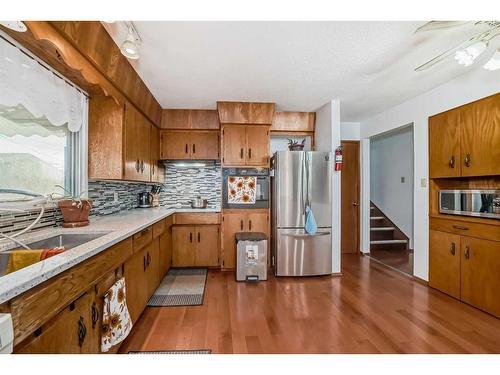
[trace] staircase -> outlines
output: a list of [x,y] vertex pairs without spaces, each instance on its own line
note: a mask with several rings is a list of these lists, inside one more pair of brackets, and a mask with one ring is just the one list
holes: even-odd
[[370,250],[408,250],[409,239],[391,220],[387,218],[382,211],[371,202],[370,211]]

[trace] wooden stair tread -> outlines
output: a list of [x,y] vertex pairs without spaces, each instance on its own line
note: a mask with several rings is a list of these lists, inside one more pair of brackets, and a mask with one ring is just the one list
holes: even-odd
[[370,230],[373,231],[394,231],[395,229],[395,227],[389,226],[387,227],[371,227]]
[[382,216],[373,216],[369,218],[371,219],[369,220],[380,220],[385,218]]
[[370,244],[398,244],[407,243],[407,240],[389,239],[391,240],[374,240],[370,241]]

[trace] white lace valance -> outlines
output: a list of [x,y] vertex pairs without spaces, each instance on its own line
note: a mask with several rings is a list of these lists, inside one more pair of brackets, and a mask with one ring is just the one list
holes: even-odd
[[86,98],[84,94],[70,85],[17,48],[0,37],[0,104],[11,106],[23,105],[33,116],[38,118],[45,116],[50,123],[56,126],[61,126],[67,124],[68,129],[73,132],[79,132],[83,122],[83,109]]

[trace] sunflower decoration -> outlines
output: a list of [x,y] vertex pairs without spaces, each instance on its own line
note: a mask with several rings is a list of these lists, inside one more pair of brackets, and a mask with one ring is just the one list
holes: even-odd
[[121,321],[120,314],[118,313],[113,313],[111,316],[110,321],[111,327],[114,329],[121,329]]
[[251,181],[249,181],[247,185],[249,189],[254,189],[255,187],[255,183],[252,179]]
[[122,304],[121,303],[125,300],[125,293],[124,288],[120,288],[118,291],[117,295],[117,299],[118,303]]
[[228,180],[230,184],[231,183],[234,183],[235,181],[235,177],[234,176],[230,176]]
[[238,181],[237,185],[236,185],[238,189],[242,189],[244,185],[243,181],[239,180],[241,181]]
[[245,193],[242,197],[242,201],[245,202],[245,203],[250,201],[250,196],[246,194]]
[[235,189],[231,189],[230,191],[230,195],[234,197],[236,194],[236,190]]

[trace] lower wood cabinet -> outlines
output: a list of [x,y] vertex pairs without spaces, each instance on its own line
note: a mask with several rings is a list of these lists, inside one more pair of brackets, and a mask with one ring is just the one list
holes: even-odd
[[500,318],[500,300],[499,296],[500,284],[500,242],[443,232],[430,229],[429,264],[429,285],[443,292],[494,315]]
[[86,293],[72,303],[44,325],[35,331],[31,338],[26,340],[16,348],[16,353],[35,353],[39,354],[58,353],[78,354],[81,353],[97,353],[100,336],[96,329],[92,327],[92,306],[95,300],[95,295],[91,293]]
[[223,212],[222,233],[222,268],[231,269],[236,268],[236,247],[235,234],[239,232],[260,232],[264,233],[269,237],[269,210],[265,209],[258,209],[238,210],[227,210]]
[[160,246],[159,251],[159,270],[160,282],[165,275],[168,271],[171,265],[172,261],[172,216],[171,216],[165,220],[165,229],[163,233],[159,237],[159,242]]
[[133,323],[135,323],[145,307],[147,303],[147,287],[146,260],[145,249],[136,252],[132,257],[125,262],[124,267],[124,273],[126,284],[126,297],[128,309]]
[[175,267],[201,266],[214,267],[219,265],[219,225],[176,225],[172,227],[172,244],[173,248],[172,261],[172,265]]

